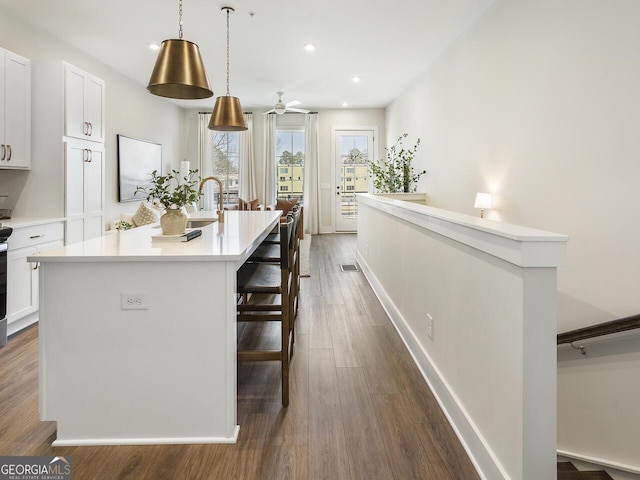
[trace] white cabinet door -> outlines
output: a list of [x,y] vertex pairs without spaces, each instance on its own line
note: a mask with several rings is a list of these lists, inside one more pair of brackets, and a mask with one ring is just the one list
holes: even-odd
[[27,262],[26,258],[31,255],[37,252],[37,247],[32,246],[13,250],[8,252],[7,259],[7,269],[8,273],[7,290],[7,310],[8,324],[31,313],[36,311],[38,307],[38,302],[36,286],[37,278],[34,274],[34,264]]
[[2,67],[0,73],[0,91],[2,91],[0,103],[0,143],[0,166],[4,168],[29,169],[31,165],[31,62],[25,58],[7,51],[0,51]]
[[65,135],[77,138],[85,138],[87,130],[84,115],[85,81],[85,73],[82,71],[70,65],[65,65]]
[[39,307],[39,263],[32,263],[27,261],[27,257],[36,253],[63,246],[63,240],[55,240],[38,245],[10,250],[7,256],[8,263],[7,268],[8,273],[7,292],[7,316],[9,325],[15,321],[37,311]]
[[85,198],[86,220],[85,239],[97,238],[103,235],[104,231],[104,151],[92,147],[89,151],[89,162],[85,162]]
[[89,139],[93,141],[100,142],[104,142],[104,92],[105,86],[103,81],[93,76],[88,76],[87,80],[85,108],[86,108],[86,120],[89,125]]
[[66,241],[67,245],[101,236],[104,231],[104,151],[102,145],[85,142],[66,141],[65,152],[65,193]]
[[99,142],[103,142],[104,138],[104,82],[100,79],[69,64],[65,64],[65,135],[77,138]]
[[85,164],[87,161],[87,150],[83,143],[66,142],[65,147],[65,208],[66,226],[65,237],[67,245],[80,242],[84,240],[85,221],[84,176]]
[[5,63],[6,53],[4,49],[0,49],[0,166],[4,167],[6,163],[5,159],[7,151],[5,143]]

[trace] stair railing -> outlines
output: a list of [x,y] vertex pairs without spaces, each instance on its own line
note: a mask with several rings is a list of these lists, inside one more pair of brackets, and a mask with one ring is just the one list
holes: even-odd
[[575,346],[573,342],[626,331],[640,328],[640,314],[594,325],[565,332],[557,335],[557,345],[568,344],[575,349],[579,350],[584,355],[586,355],[586,348],[582,345]]

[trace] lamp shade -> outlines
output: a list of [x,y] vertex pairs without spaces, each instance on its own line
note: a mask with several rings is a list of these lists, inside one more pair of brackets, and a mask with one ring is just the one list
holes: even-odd
[[227,95],[218,97],[216,100],[208,127],[210,130],[223,131],[243,131],[248,129],[244,118],[242,109],[239,98]]
[[201,99],[213,96],[206,74],[198,46],[191,42],[180,39],[168,39],[163,42],[157,57],[155,65],[148,84],[147,89],[152,94],[164,97],[179,99]]
[[491,195],[488,193],[484,193],[478,192],[476,196],[474,207],[474,208],[485,209],[490,209],[491,207]]

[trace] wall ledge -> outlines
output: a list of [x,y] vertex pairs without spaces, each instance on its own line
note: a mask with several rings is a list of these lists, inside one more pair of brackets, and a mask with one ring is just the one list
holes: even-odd
[[357,194],[357,201],[395,217],[469,246],[521,267],[553,267],[566,266],[566,244],[569,236],[511,224],[493,221],[470,216],[408,201],[399,200],[385,195],[369,194]]

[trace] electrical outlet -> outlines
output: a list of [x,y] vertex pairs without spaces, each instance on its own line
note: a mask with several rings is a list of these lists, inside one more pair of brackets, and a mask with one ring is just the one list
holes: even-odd
[[149,310],[148,301],[148,293],[134,293],[130,292],[124,293],[124,291],[121,295],[121,310]]
[[429,314],[427,314],[427,331],[429,338],[431,338],[433,341],[433,322],[434,324],[433,317]]

